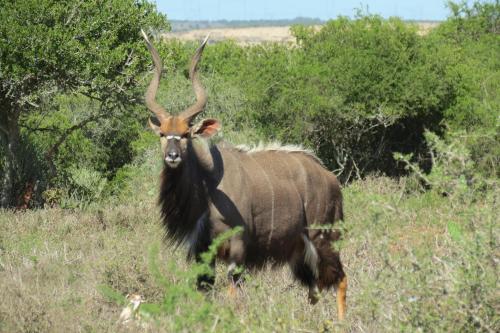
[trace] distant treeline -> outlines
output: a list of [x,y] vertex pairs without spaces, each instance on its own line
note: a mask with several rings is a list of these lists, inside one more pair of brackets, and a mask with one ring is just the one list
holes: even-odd
[[306,25],[317,25],[327,22],[318,18],[299,17],[292,19],[264,20],[217,20],[213,21],[207,20],[192,21],[188,20],[170,20],[172,32],[186,31],[195,29],[216,28],[234,28],[245,27],[268,26],[288,26],[297,24]]
[[[317,18],[301,17],[297,17],[293,19],[262,20],[216,20],[212,21],[208,20],[170,20],[171,28],[171,32],[179,32],[197,29],[218,28],[232,28],[255,27],[278,26],[304,25],[308,26],[313,25],[321,25],[326,23],[328,21]],[[441,21],[427,20],[408,20],[409,23],[438,23]]]

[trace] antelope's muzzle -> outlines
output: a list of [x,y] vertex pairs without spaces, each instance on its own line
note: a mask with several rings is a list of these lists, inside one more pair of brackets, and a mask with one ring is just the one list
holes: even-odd
[[180,143],[181,137],[179,136],[170,135],[166,137],[167,141],[167,145],[165,155],[165,161],[168,166],[174,168],[178,166],[182,160],[181,157]]

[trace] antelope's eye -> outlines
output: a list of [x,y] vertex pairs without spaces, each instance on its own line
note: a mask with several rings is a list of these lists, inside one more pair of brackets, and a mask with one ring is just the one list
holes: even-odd
[[161,138],[165,137],[165,134],[161,132],[160,131],[160,136]]

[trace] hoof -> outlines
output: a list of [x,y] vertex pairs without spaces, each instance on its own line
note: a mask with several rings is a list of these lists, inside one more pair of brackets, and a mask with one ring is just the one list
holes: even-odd
[[320,292],[318,288],[319,287],[314,286],[309,289],[309,293],[308,298],[311,305],[314,305],[319,301],[320,297]]

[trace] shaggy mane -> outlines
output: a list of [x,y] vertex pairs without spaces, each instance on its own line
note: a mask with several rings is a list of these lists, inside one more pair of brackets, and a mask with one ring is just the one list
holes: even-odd
[[203,177],[196,165],[198,163],[193,159],[194,154],[190,151],[191,158],[186,160],[184,165],[181,169],[169,170],[164,167],[161,176],[159,203],[161,209],[162,221],[168,237],[178,244],[185,243],[192,232],[196,230],[198,221],[208,208],[208,204],[204,189],[202,182]]
[[324,164],[320,158],[311,150],[304,147],[300,145],[283,145],[278,142],[271,142],[269,143],[259,142],[259,144],[251,146],[245,145],[238,145],[234,148],[239,151],[244,153],[251,154],[266,151],[277,151],[289,153],[297,153],[306,155],[312,158],[319,163],[324,166]]

